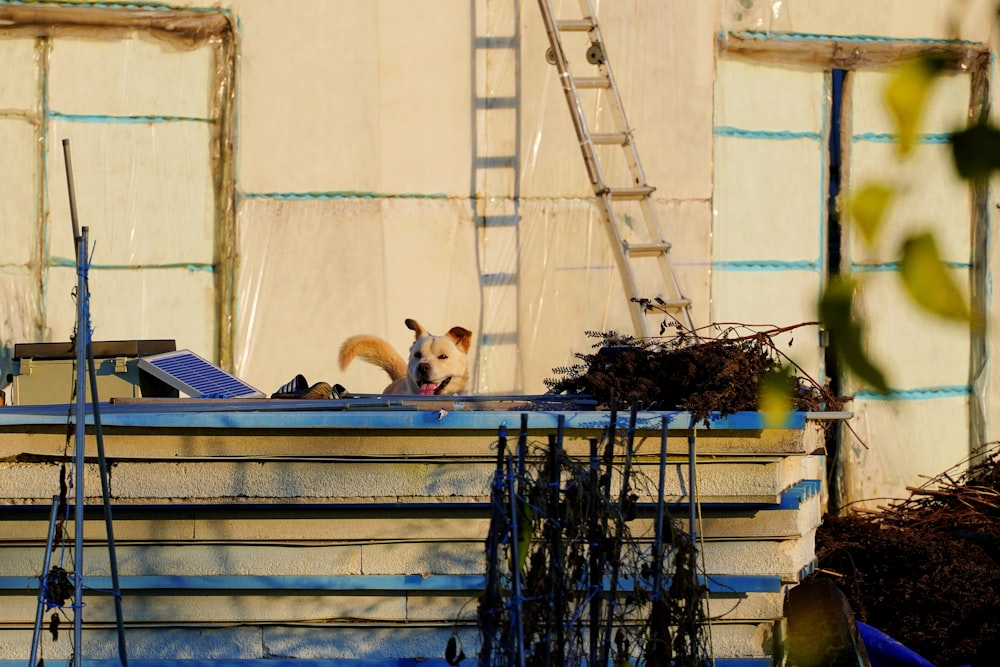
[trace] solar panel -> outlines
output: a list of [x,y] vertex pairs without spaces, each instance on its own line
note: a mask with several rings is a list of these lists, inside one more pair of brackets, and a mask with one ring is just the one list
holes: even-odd
[[200,398],[255,398],[264,397],[263,393],[216,366],[187,349],[174,351],[139,358],[138,367],[189,396]]

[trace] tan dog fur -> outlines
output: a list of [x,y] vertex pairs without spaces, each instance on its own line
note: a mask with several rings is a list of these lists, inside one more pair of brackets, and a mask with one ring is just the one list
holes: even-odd
[[472,332],[462,327],[453,327],[444,335],[432,335],[413,319],[405,319],[405,325],[415,333],[415,340],[409,351],[409,359],[405,360],[385,339],[370,335],[358,335],[350,337],[342,344],[339,355],[340,369],[344,370],[354,358],[358,357],[383,369],[390,377],[391,383],[383,390],[383,394],[410,395],[451,395],[464,393],[468,382],[468,354],[471,343]]

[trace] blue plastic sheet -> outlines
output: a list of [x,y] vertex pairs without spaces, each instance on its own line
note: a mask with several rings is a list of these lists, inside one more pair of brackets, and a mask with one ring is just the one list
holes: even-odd
[[858,620],[857,625],[867,652],[871,667],[935,667],[935,665],[901,643],[882,632]]

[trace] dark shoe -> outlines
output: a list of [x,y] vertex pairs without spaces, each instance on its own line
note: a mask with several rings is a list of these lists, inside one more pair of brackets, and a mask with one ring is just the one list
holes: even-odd
[[326,382],[316,382],[300,395],[297,396],[298,399],[323,399],[328,400],[332,398],[332,388],[330,384]]
[[310,386],[304,375],[298,374],[292,380],[281,387],[271,395],[271,399],[295,399],[299,400],[316,399],[328,400],[333,399],[350,398],[350,395],[342,385],[336,384],[332,386],[326,382],[317,382]]

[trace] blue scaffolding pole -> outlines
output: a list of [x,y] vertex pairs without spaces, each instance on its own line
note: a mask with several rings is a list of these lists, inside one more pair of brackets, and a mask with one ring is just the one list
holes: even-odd
[[[96,441],[109,555],[109,562],[115,608],[120,662],[123,667],[128,667],[119,579],[110,502],[110,484],[105,454],[99,406],[97,378],[90,328],[88,272],[88,228],[78,226],[69,141],[64,138],[63,145],[69,195],[69,199],[77,261],[77,317],[74,341],[76,356],[76,398],[72,414],[75,420],[75,443],[73,461],[75,468],[75,497],[73,506],[74,540],[73,667],[82,667],[83,661],[82,631],[83,625],[83,558],[85,507],[85,450],[87,407],[87,380],[90,385],[90,399]],[[47,597],[49,578],[49,555],[53,548],[54,530],[58,501],[57,496],[53,500],[52,518],[46,553],[45,570],[42,576],[38,610],[29,666],[36,661],[43,608],[48,602]]]

